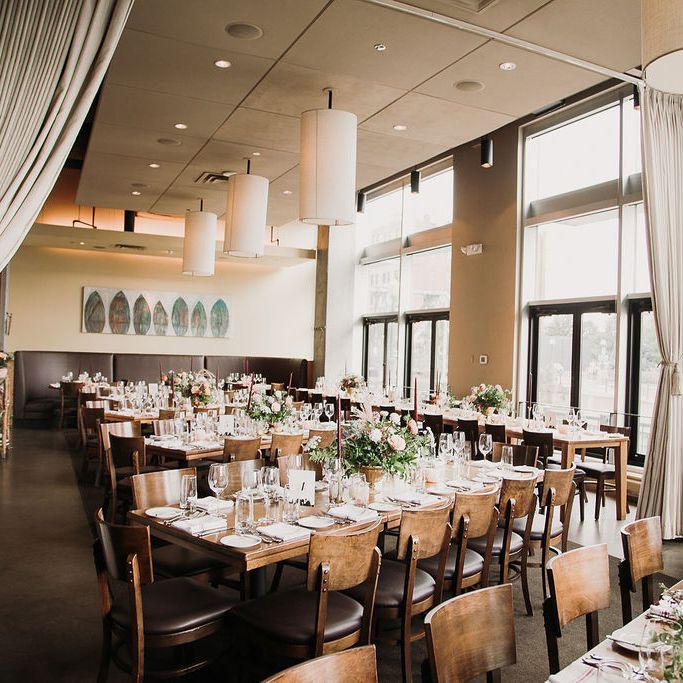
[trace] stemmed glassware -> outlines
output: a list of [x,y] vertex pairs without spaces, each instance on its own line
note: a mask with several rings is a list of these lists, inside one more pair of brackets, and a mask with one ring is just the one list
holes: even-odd
[[216,503],[215,514],[218,516],[220,504],[219,502],[220,496],[228,486],[229,482],[229,478],[228,467],[226,463],[212,463],[210,466],[208,476],[208,484],[211,490],[213,491],[216,498]]
[[488,455],[492,450],[492,436],[486,433],[482,433],[479,437],[478,447],[480,451],[484,457],[484,459],[488,459]]
[[659,681],[664,679],[665,669],[671,663],[672,653],[672,646],[665,643],[661,638],[662,632],[668,628],[661,625],[656,622],[646,620],[638,651],[640,667],[647,681]]
[[447,462],[452,458],[453,446],[453,435],[445,432],[440,434],[439,438],[439,442],[438,451],[439,457],[442,461]]
[[327,416],[329,421],[332,421],[332,417],[334,416],[334,405],[331,403],[326,403],[324,408],[324,412],[326,416]]
[[513,448],[509,445],[503,445],[501,449],[501,464],[503,468],[511,471],[514,467]]
[[271,504],[274,499],[280,484],[279,473],[279,468],[270,466],[262,469],[262,484],[264,495],[265,510],[264,517],[259,521],[266,523],[272,523],[276,519],[270,514],[271,508]]
[[317,422],[320,423],[321,418],[323,413],[323,404],[321,403],[315,403],[313,407],[313,414]]

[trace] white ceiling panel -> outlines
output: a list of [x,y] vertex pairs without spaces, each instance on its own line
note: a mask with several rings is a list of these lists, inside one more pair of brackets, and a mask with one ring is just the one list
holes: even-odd
[[190,188],[174,185],[160,198],[154,203],[150,210],[155,213],[170,215],[183,216],[188,209],[198,210],[200,198],[204,203],[204,210],[216,213],[220,217],[225,213],[226,205],[226,193],[224,189]]
[[[225,51],[272,58],[277,58],[306,27],[329,0],[191,0],[138,0],[134,5],[127,27],[181,41],[214,48],[215,59],[224,58]],[[235,39],[225,31],[227,25],[244,22],[262,28],[263,36],[257,40]]]
[[304,111],[328,106],[323,90],[328,87],[333,87],[333,106],[356,114],[362,120],[403,95],[405,90],[385,86],[339,73],[318,70],[280,62],[269,73],[244,102],[244,106],[251,108],[298,117]]
[[212,64],[216,57],[215,49],[174,40],[128,29],[121,38],[108,72],[107,82],[226,104],[238,104],[273,64],[273,60],[247,55],[226,52],[224,57],[233,62],[230,69],[218,69]]
[[[222,104],[124,86],[111,83],[103,91],[98,107],[98,121],[107,124],[159,131],[164,129],[169,135],[180,134],[208,138],[217,130],[235,108],[231,105]],[[181,131],[174,128],[175,123],[183,123],[188,127]]]
[[[438,74],[418,88],[418,92],[466,105],[504,113],[518,118],[539,108],[604,80],[602,76],[522,50],[494,42],[489,42],[455,64]],[[455,84],[464,81],[480,82],[485,86],[482,90],[468,92],[458,89]],[[517,66],[513,71],[502,71],[498,65],[504,62],[514,62]]]
[[[471,107],[416,93],[410,93],[397,102],[391,105],[362,124],[362,129],[389,135],[399,140],[408,138],[434,144],[443,149],[451,147],[498,128],[512,121],[514,117],[484,110],[473,111]],[[398,123],[407,125],[407,130],[401,132],[393,130],[393,125]]]
[[358,163],[388,169],[400,170],[436,155],[448,148],[448,145],[428,143],[412,139],[405,138],[400,141],[393,135],[385,134],[359,129],[358,134],[358,140],[357,159]]
[[[284,57],[285,62],[345,75],[402,89],[410,89],[484,42],[482,38],[422,19],[408,16],[395,11],[369,4],[360,0],[345,0],[333,4]],[[386,44],[386,50],[379,52],[374,49],[374,44]]]
[[289,116],[240,107],[235,110],[228,119],[215,134],[214,138],[218,140],[240,143],[269,149],[289,152],[299,154],[299,132],[300,124],[299,117]]

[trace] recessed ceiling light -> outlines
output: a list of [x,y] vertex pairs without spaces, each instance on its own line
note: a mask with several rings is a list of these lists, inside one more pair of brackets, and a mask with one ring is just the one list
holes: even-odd
[[82,246],[86,245],[85,244],[85,242],[82,241],[78,243]]
[[214,61],[214,65],[218,68],[222,69],[226,69],[232,66],[232,64],[230,61],[223,59],[219,59]]
[[263,29],[256,25],[245,23],[235,23],[229,24],[224,28],[227,34],[236,39],[245,40],[254,40],[260,38],[263,34]]
[[261,153],[257,151],[253,151],[255,152],[252,152],[252,156],[258,157],[261,156]]
[[152,163],[148,164],[148,166],[153,169],[157,169],[160,168],[160,164],[156,163]]
[[131,192],[131,195],[136,196],[140,196],[141,194],[141,192],[136,190]]
[[395,124],[394,126],[393,124],[393,129],[397,131],[403,131],[407,130],[407,126],[403,124]]
[[187,124],[181,123],[176,123],[173,127],[179,130],[184,130],[188,128]]
[[516,63],[512,62],[504,62],[499,64],[499,68],[504,71],[510,71],[515,70],[517,66]]
[[168,255],[173,255],[174,253],[174,251],[170,249],[166,250],[166,252]]
[[160,144],[170,146],[179,146],[182,144],[181,141],[175,139],[167,138],[160,138],[156,140]]
[[373,47],[377,52],[385,51],[387,48],[386,44],[382,43],[376,43]]
[[463,92],[476,92],[484,89],[484,84],[478,81],[465,80],[454,83],[454,87],[459,90]]
[[291,195],[292,193],[292,191],[290,190],[283,190],[282,193],[284,195]]

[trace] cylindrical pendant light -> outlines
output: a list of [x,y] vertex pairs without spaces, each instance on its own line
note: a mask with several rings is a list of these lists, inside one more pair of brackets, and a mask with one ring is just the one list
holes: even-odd
[[494,166],[493,147],[493,139],[487,136],[482,138],[481,137],[480,164],[482,168],[490,168]]
[[357,118],[354,113],[331,109],[331,91],[328,91],[330,108],[305,111],[301,114],[300,204],[300,218],[302,222],[320,225],[349,225],[355,222],[356,145],[357,141]]
[[356,208],[357,212],[363,214],[365,210],[366,202],[366,193],[362,192],[358,192],[357,197],[357,204]]
[[265,237],[269,182],[267,178],[250,174],[250,162],[247,160],[247,173],[233,175],[229,177],[225,224],[224,252],[232,256],[253,258],[263,256]]
[[419,170],[413,170],[410,174],[410,185],[412,194],[419,194],[420,190],[420,186],[421,174]]
[[182,271],[184,275],[201,276],[213,276],[215,271],[216,230],[217,222],[216,214],[203,211],[203,202],[199,211],[186,211],[183,250],[183,260]]
[[641,29],[642,63],[647,84],[659,90],[670,93],[683,94],[683,3],[679,0],[641,0]]

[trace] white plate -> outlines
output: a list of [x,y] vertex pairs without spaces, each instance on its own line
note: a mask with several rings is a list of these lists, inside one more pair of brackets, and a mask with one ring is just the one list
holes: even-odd
[[608,634],[607,639],[611,641],[614,646],[615,644],[618,648],[637,654],[641,651],[639,645],[625,641],[620,640]]
[[220,538],[220,543],[227,546],[237,548],[250,548],[258,546],[261,542],[261,539],[255,536],[247,535],[231,535]]
[[334,525],[335,521],[331,519],[322,517],[314,516],[307,516],[305,517],[301,517],[298,521],[298,525],[306,528],[315,529],[321,529],[328,528]]
[[175,508],[165,507],[154,507],[146,510],[145,513],[147,516],[158,519],[169,519],[177,516],[180,514],[180,510]]
[[400,505],[393,503],[386,502],[380,501],[369,503],[368,508],[374,510],[378,512],[388,512],[395,511],[400,509]]
[[448,496],[453,494],[453,489],[443,484],[437,484],[439,485],[429,487],[428,492],[433,494],[444,495]]
[[472,481],[467,479],[453,479],[455,480],[450,480],[446,482],[446,486],[453,488],[470,488],[476,483]]
[[537,472],[536,468],[529,466],[516,466],[512,469],[516,472],[525,473],[535,473]]
[[485,484],[495,484],[499,482],[499,478],[491,475],[482,475],[474,477],[475,481],[481,482]]

